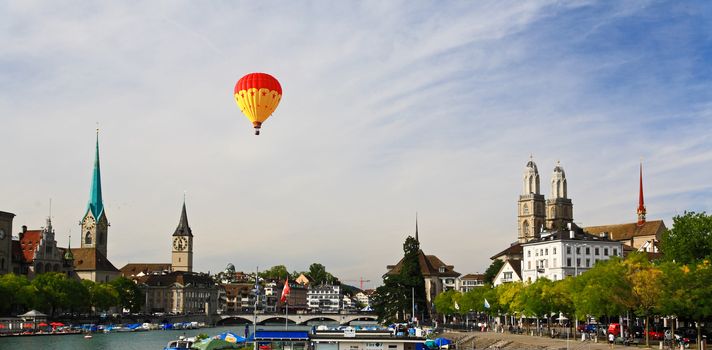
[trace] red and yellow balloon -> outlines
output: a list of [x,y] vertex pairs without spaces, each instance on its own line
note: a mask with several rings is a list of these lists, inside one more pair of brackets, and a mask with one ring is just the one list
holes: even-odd
[[234,97],[237,104],[245,116],[252,122],[255,129],[255,135],[259,135],[261,126],[264,121],[269,118],[277,107],[282,97],[282,89],[279,81],[269,74],[263,73],[251,73],[242,77],[235,86],[234,91]]

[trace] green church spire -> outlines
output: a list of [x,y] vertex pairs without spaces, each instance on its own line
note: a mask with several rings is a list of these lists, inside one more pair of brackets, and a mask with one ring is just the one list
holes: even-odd
[[92,182],[89,201],[88,206],[88,210],[91,210],[94,218],[98,219],[103,212],[104,207],[103,206],[101,187],[100,165],[99,154],[98,134],[99,130],[97,128],[96,147],[95,160],[94,164]]

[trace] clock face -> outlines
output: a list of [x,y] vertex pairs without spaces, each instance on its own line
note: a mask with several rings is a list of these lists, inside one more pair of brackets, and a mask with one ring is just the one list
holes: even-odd
[[93,218],[89,217],[88,216],[85,220],[84,224],[85,226],[86,227],[90,229],[94,228],[95,224],[95,220]]
[[4,239],[6,235],[5,231],[3,230],[5,229],[0,229],[0,240]]
[[183,237],[178,237],[174,239],[173,246],[176,251],[180,251],[185,250],[187,246],[187,242],[185,238]]

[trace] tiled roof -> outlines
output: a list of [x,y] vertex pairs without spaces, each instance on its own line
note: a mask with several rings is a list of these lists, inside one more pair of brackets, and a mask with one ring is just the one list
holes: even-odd
[[40,242],[42,238],[42,230],[28,230],[21,234],[20,244],[23,256],[23,262],[27,263],[31,263],[34,261],[34,257],[35,251]]
[[234,284],[224,284],[223,286],[226,292],[226,298],[234,298],[239,296],[242,294],[247,294],[251,293],[251,292],[254,287],[254,285],[250,283],[238,283]]
[[118,269],[99,251],[95,248],[72,248],[71,251],[74,257],[74,271],[105,271],[118,272]]
[[510,260],[505,263],[507,263],[511,266],[514,271],[519,277],[520,279],[522,278],[521,267],[521,260],[517,260]]
[[152,274],[138,278],[139,283],[145,284],[149,286],[169,286],[174,284],[178,284],[183,286],[192,285],[198,285],[207,286],[215,284],[212,278],[208,275],[191,272],[179,271],[175,271],[167,274]]
[[584,230],[593,234],[598,234],[606,231],[613,240],[626,240],[634,238],[632,237],[649,236],[653,236],[659,239],[662,233],[666,228],[664,222],[661,220],[654,220],[652,221],[646,221],[642,226],[638,226],[637,222],[622,224],[585,227]]
[[120,269],[121,274],[125,277],[130,277],[138,275],[139,273],[148,274],[155,272],[169,271],[172,269],[172,265],[169,263],[129,263]]
[[[418,255],[419,265],[422,275],[425,277],[435,276],[440,277],[457,277],[462,275],[454,270],[454,266],[443,263],[439,258],[433,255],[425,255],[423,251],[419,249]],[[400,272],[403,262],[403,258],[395,265],[386,267],[390,270],[385,274],[396,274]],[[440,272],[440,267],[444,267],[444,272]]]
[[493,260],[505,255],[507,256],[520,255],[520,257],[523,253],[523,248],[521,244],[517,242],[511,245],[507,248],[491,257],[490,259]]
[[484,280],[484,274],[467,274],[459,278],[462,280]]

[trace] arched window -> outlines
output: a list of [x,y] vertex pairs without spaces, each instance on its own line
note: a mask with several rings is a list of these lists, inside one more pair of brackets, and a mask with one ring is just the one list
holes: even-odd
[[85,244],[92,244],[92,239],[91,232],[87,231],[85,238]]
[[529,234],[529,224],[526,220],[523,224],[523,232],[526,236],[527,235]]
[[523,206],[523,213],[524,215],[528,215],[529,213],[529,208],[527,204],[525,203]]

